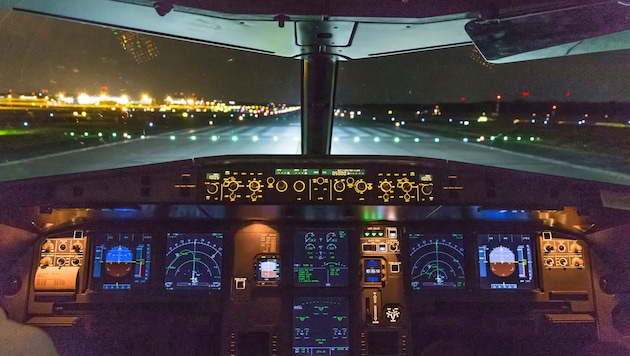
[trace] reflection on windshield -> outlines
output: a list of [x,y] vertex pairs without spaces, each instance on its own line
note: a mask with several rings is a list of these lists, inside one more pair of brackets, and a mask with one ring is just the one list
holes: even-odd
[[[218,48],[118,30],[72,23],[18,12],[1,11],[0,29],[7,39],[0,44],[0,180],[6,180],[130,166],[215,155],[238,154],[300,154],[300,61]],[[375,154],[422,156],[603,181],[630,184],[630,141],[626,132],[630,130],[630,84],[627,79],[630,50],[503,65],[489,65],[472,46],[445,50],[340,63],[331,153],[359,155]]]

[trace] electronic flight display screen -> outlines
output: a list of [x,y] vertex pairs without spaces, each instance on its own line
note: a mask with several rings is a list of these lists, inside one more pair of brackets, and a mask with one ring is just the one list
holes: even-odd
[[189,290],[220,290],[222,274],[223,233],[217,232],[205,233],[167,233],[167,240],[165,278],[164,283],[166,291]]
[[349,355],[349,307],[347,298],[327,297],[318,298],[312,297],[299,297],[294,299],[293,308],[293,355],[329,355],[334,356]]
[[310,230],[296,231],[294,236],[293,261],[293,282],[295,287],[344,287],[348,286],[348,245],[346,232],[341,230],[327,230]]
[[141,233],[113,233],[103,234],[95,233],[94,237],[95,243],[91,276],[90,281],[90,288],[96,290],[120,291],[143,288],[148,285],[151,268],[151,247],[152,235]]
[[415,233],[409,233],[408,235],[410,246],[409,251],[410,255],[411,271],[410,281],[412,290],[417,291],[429,289],[460,289],[465,287],[464,250],[463,234],[459,233],[431,234]]
[[532,290],[536,288],[534,262],[533,240],[530,234],[500,234],[482,234],[478,235],[478,259],[480,275],[480,287],[483,289],[502,290]]

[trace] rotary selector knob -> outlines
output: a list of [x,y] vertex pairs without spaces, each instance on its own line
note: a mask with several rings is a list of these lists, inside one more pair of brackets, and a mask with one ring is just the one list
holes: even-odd
[[257,192],[260,191],[261,187],[261,181],[256,179],[251,179],[248,184],[248,188],[253,192]]
[[281,193],[286,191],[288,189],[288,185],[286,181],[285,180],[281,180],[276,183],[276,190]]
[[580,267],[584,265],[584,263],[583,259],[578,257],[574,257],[572,260],[572,265],[576,267]]
[[343,180],[336,180],[333,186],[333,189],[337,192],[343,192],[345,189],[345,184]]
[[43,267],[47,267],[52,265],[53,263],[53,261],[51,257],[44,257],[40,259],[40,266]]
[[76,253],[80,253],[81,252],[83,248],[83,244],[81,242],[77,241],[72,244],[72,248]]
[[45,252],[52,252],[54,249],[54,244],[52,242],[48,241],[42,245],[42,250]]
[[384,192],[386,193],[391,191],[393,187],[392,182],[388,180],[384,180],[379,183],[379,189]]
[[422,184],[421,189],[422,194],[428,196],[432,194],[433,192],[433,183],[428,183],[430,184]]
[[206,189],[209,194],[215,194],[219,191],[219,187],[218,183],[212,183]]
[[356,181],[355,186],[355,190],[358,194],[362,194],[368,189],[368,185],[367,184],[363,179]]
[[412,190],[413,187],[411,183],[407,181],[401,184],[401,190],[402,188],[403,192],[408,193]]

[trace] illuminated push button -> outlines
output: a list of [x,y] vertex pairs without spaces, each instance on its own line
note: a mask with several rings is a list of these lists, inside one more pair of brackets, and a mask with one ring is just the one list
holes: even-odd
[[260,181],[255,179],[249,181],[248,185],[249,189],[253,192],[256,192],[260,190],[261,186]]
[[58,249],[61,251],[65,251],[67,249],[67,245],[64,243],[62,243],[58,245]]
[[544,248],[545,252],[552,252],[554,249],[553,245],[549,244],[545,244]]
[[76,257],[71,260],[71,265],[74,266],[80,266],[80,259]]
[[566,246],[564,244],[560,244],[557,246],[558,252],[566,252]]
[[246,278],[239,277],[235,277],[234,279],[235,285],[235,289],[238,290],[244,290],[246,287]]
[[60,257],[58,258],[57,259],[57,266],[64,266],[66,263],[65,259],[66,258]]
[[559,264],[562,266],[566,266],[568,265],[568,261],[565,257],[559,259]]
[[553,258],[547,258],[545,261],[545,265],[548,267],[550,267],[554,266],[555,262]]

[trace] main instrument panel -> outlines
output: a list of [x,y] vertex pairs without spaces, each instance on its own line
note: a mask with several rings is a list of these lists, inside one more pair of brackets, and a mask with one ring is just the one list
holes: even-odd
[[[52,305],[49,315],[68,314],[72,310],[97,311],[105,306],[116,309],[128,303],[209,304],[208,315],[221,321],[222,329],[231,331],[216,346],[235,354],[243,354],[252,347],[270,350],[266,354],[322,355],[353,355],[356,349],[364,355],[409,355],[412,348],[408,340],[415,332],[412,326],[418,318],[429,317],[422,328],[432,326],[432,318],[446,314],[456,322],[450,311],[440,311],[440,304],[456,304],[480,307],[488,296],[497,303],[528,307],[509,317],[526,319],[547,314],[559,307],[553,297],[557,280],[570,278],[587,297],[561,303],[565,309],[556,311],[571,315],[571,308],[593,313],[588,251],[584,242],[577,238],[548,231],[483,231],[461,227],[451,232],[436,232],[416,224],[339,224],[329,227],[295,224],[279,228],[266,223],[250,223],[238,229],[182,229],[152,230],[147,225],[135,232],[106,231],[96,227],[45,239],[38,254],[31,311],[40,310],[43,305]],[[487,310],[485,318],[503,318],[506,313]],[[60,256],[70,245],[75,256]],[[261,326],[252,325],[253,320],[265,321]],[[65,289],[45,288],[64,284]]]

